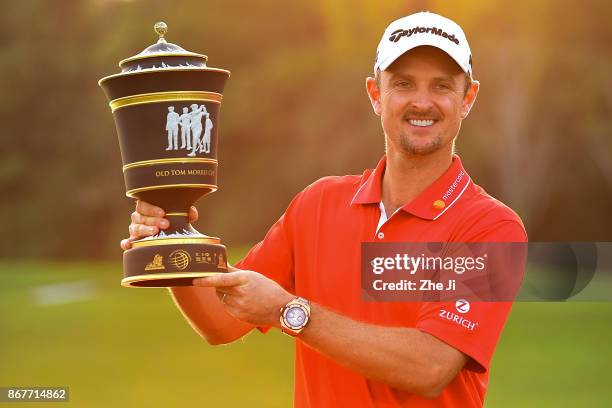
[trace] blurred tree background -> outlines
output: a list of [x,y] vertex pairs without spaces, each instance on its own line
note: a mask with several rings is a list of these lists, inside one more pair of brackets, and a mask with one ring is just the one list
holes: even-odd
[[464,27],[473,51],[475,76],[482,83],[479,98],[459,137],[458,151],[474,179],[493,195],[513,207],[525,221],[531,240],[610,240],[612,198],[612,27],[609,23],[612,7],[609,1],[423,1],[315,0],[294,2],[219,0],[203,1],[29,0],[4,2],[0,20],[0,110],[4,124],[0,154],[0,209],[4,234],[0,238],[0,258],[75,259],[120,259],[119,240],[126,235],[133,202],[125,197],[120,155],[111,112],[97,80],[118,71],[117,61],[137,53],[156,40],[152,24],[161,19],[169,24],[168,41],[209,56],[209,65],[232,70],[221,111],[219,191],[198,202],[201,218],[196,227],[202,232],[222,237],[228,247],[256,242],[282,213],[292,196],[321,175],[359,173],[374,166],[383,153],[383,136],[377,118],[371,111],[365,91],[365,78],[371,73],[376,46],[386,25],[395,18],[423,9],[447,15]]

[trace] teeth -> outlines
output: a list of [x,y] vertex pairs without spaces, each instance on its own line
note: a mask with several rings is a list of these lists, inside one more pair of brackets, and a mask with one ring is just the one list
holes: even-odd
[[409,120],[409,123],[414,126],[417,126],[424,127],[433,125],[434,121],[432,120]]

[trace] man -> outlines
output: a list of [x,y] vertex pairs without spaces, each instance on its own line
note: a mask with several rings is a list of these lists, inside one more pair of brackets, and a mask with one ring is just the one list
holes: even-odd
[[174,107],[170,106],[168,109],[166,128],[168,138],[168,146],[165,150],[178,150],[178,126],[180,118],[178,113],[174,112]]
[[187,156],[194,157],[200,148],[201,144],[200,136],[203,130],[202,125],[202,117],[208,113],[206,109],[205,105],[201,105],[199,108],[197,104],[192,104],[191,107],[192,110],[190,114],[191,116],[191,131],[193,139],[192,142],[192,151]]
[[181,135],[181,149],[186,148],[187,150],[191,150],[190,130],[191,124],[191,115],[190,115],[187,107],[183,107],[183,113],[180,117]]
[[204,133],[202,141],[202,145],[200,149],[200,153],[210,153],[211,134],[213,126],[213,122],[210,118],[210,114],[206,112],[205,116],[206,116],[205,124]]
[[[282,217],[273,225],[262,242],[256,245],[230,273],[194,280],[195,287],[171,288],[176,303],[192,326],[212,345],[238,340],[255,327],[264,332],[275,326],[296,337],[295,407],[482,407],[487,386],[489,362],[510,308],[508,303],[474,303],[462,316],[476,323],[469,328],[440,316],[440,310],[455,308],[455,303],[413,302],[365,302],[361,300],[360,269],[360,246],[362,242],[473,242],[526,241],[526,235],[518,215],[475,185],[452,151],[462,121],[471,112],[480,84],[472,79],[471,54],[463,31],[456,23],[432,13],[422,12],[394,21],[386,30],[379,45],[372,78],[367,78],[366,87],[374,112],[380,117],[387,151],[375,169],[360,176],[327,177],[313,183],[295,197]],[[168,226],[163,210],[139,201],[130,226],[130,237],[121,243],[126,250],[132,241],[155,233]],[[197,211],[192,207],[191,218],[197,219]]]

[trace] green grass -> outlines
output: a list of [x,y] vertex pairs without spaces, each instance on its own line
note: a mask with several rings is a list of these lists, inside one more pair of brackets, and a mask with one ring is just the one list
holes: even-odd
[[[293,388],[293,345],[291,339],[275,331],[266,334],[252,333],[243,340],[227,346],[209,346],[187,325],[164,289],[126,289],[119,286],[121,267],[117,264],[3,262],[0,266],[0,386],[70,386],[71,401],[68,405],[78,407],[169,407],[291,407]],[[522,303],[515,306],[494,358],[486,407],[603,407],[612,405],[611,381],[607,376],[612,366],[612,303]],[[77,301],[45,305],[37,301],[36,288],[43,285],[87,280],[92,288],[91,296]],[[19,408],[44,404],[13,404]]]
[[490,374],[490,384],[485,406],[490,408],[511,407],[612,407],[612,381],[609,376],[612,365],[612,303],[578,302],[562,303],[519,303],[515,304],[494,356]]
[[[291,339],[277,332],[264,335],[254,332],[234,344],[211,347],[191,329],[174,306],[167,289],[127,289],[119,286],[121,265],[65,264],[4,264],[0,268],[0,386],[26,385],[33,386],[70,386],[70,405],[77,407],[243,407],[247,406],[286,407],[291,405],[293,389],[293,345]],[[38,305],[34,293],[35,286],[86,279],[94,280],[94,296],[86,300],[64,304]],[[14,404],[21,407],[41,404]],[[2,407],[12,405],[0,403]]]

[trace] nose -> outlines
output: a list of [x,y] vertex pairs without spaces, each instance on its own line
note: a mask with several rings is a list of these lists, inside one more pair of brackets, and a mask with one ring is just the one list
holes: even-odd
[[430,110],[433,106],[433,101],[432,96],[428,87],[420,86],[422,87],[417,87],[411,96],[410,103],[411,108],[415,110],[421,111],[425,111]]

